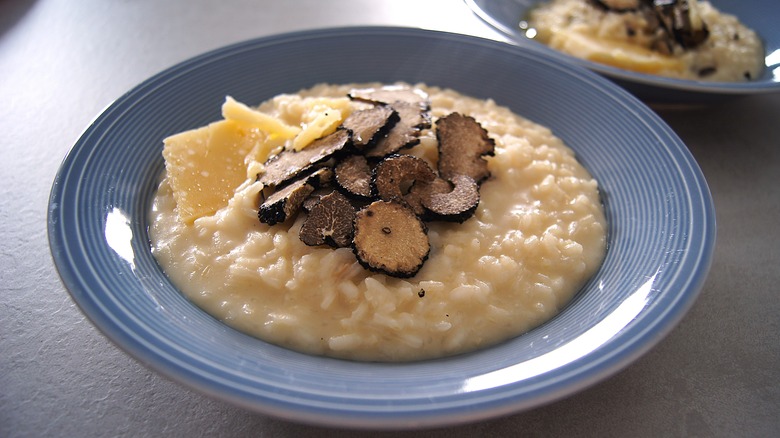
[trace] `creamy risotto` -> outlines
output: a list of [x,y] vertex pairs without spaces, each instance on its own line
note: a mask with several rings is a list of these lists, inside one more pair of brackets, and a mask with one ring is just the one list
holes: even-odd
[[560,51],[595,62],[638,72],[685,79],[732,82],[746,81],[760,77],[764,69],[764,49],[759,36],[740,22],[737,17],[720,12],[707,1],[685,0],[662,1],[642,0],[554,0],[541,4],[531,12],[527,21],[521,21],[521,28],[527,28],[526,34]]
[[[242,136],[251,140],[234,153],[242,158],[235,184],[219,209],[192,214],[180,211],[174,186],[187,178],[172,181],[171,172],[195,166],[186,155],[166,152],[167,173],[161,182],[151,210],[150,233],[153,254],[174,284],[192,301],[228,325],[269,342],[306,353],[368,361],[407,361],[451,355],[488,346],[526,332],[557,314],[600,266],[605,252],[606,226],[597,183],[577,161],[573,152],[548,129],[523,118],[489,100],[477,100],[451,90],[416,85],[428,94],[432,121],[454,112],[474,117],[495,142],[495,156],[485,156],[490,175],[479,187],[479,204],[473,215],[462,223],[435,221],[426,223],[431,250],[423,267],[411,278],[398,278],[362,267],[352,249],[307,245],[298,237],[306,216],[304,212],[286,222],[268,226],[257,219],[263,185],[257,178],[269,153],[259,153],[259,144],[291,148],[295,137],[257,130],[275,120],[284,124],[266,129],[305,128],[313,124],[312,111],[331,115],[334,106],[341,106],[342,118],[356,103],[339,100],[357,85],[321,85],[294,94],[277,96],[238,118],[256,124]],[[438,158],[436,125],[421,130],[418,145],[402,151],[436,165]],[[234,103],[229,99],[222,111],[229,119]],[[202,171],[200,177],[212,177],[211,171]],[[338,100],[328,104],[324,97]],[[167,150],[174,140],[166,140]]]

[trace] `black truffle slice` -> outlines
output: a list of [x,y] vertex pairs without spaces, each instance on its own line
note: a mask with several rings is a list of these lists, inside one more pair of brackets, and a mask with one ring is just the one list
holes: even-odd
[[352,99],[391,105],[398,101],[406,102],[413,104],[421,110],[427,111],[430,106],[427,93],[420,89],[402,85],[389,85],[376,88],[353,89],[347,95]]
[[427,93],[419,89],[403,85],[394,85],[375,88],[354,89],[349,92],[349,98],[380,104],[389,105],[398,113],[400,119],[393,127],[386,136],[379,139],[375,145],[367,150],[366,155],[370,158],[381,158],[405,148],[411,147],[419,143],[419,135],[421,130],[430,127],[430,105]]
[[337,129],[334,133],[314,141],[308,146],[300,151],[286,150],[266,161],[264,171],[259,177],[259,181],[268,186],[277,186],[289,180],[318,163],[322,162],[348,147],[350,143],[350,133],[344,129]]
[[341,160],[334,168],[335,180],[338,185],[348,194],[361,198],[369,198],[373,196],[372,177],[372,169],[365,157],[361,155],[352,155]]
[[436,219],[427,217],[429,213],[427,209],[423,206],[423,199],[430,198],[433,194],[448,193],[452,191],[452,184],[444,179],[438,177],[431,181],[416,181],[412,186],[408,194],[403,198],[416,214],[425,220],[434,220]]
[[704,42],[709,36],[709,30],[706,24],[702,19],[697,4],[691,1],[677,0],[589,0],[590,4],[601,10],[614,13],[637,12],[641,13],[646,22],[646,30],[655,34],[652,44],[653,49],[665,54],[672,54],[675,42],[684,48],[695,48]]
[[356,111],[351,114],[343,121],[342,126],[352,132],[352,142],[356,149],[360,150],[375,143],[378,139],[383,137],[396,123],[399,119],[398,113],[390,107],[385,105],[380,105],[368,109]]
[[487,132],[474,118],[456,113],[452,113],[439,119],[436,124],[439,153],[439,161],[438,166],[440,176],[451,181],[456,175],[467,175],[479,184],[489,177],[490,173],[484,155],[494,155],[495,141],[489,137]]
[[421,198],[422,204],[428,212],[429,217],[433,219],[462,223],[473,215],[480,201],[479,191],[479,187],[475,181],[470,177],[466,175],[457,175],[451,180],[454,187],[451,191],[444,193],[432,193]]
[[387,201],[395,201],[404,204],[409,204],[404,198],[410,191],[413,184],[417,181],[427,182],[432,181],[436,178],[436,174],[426,161],[414,156],[408,155],[395,155],[382,160],[376,167],[374,171],[374,185],[380,199]]
[[394,153],[404,148],[408,148],[418,144],[421,130],[430,126],[430,118],[429,113],[417,104],[404,101],[397,101],[390,104],[393,109],[397,112],[400,118],[384,137],[379,138],[374,146],[367,149],[365,155],[370,158],[381,158]]
[[316,204],[325,196],[335,190],[333,187],[328,186],[324,186],[316,189],[304,200],[301,206],[303,210],[307,213],[311,211]]
[[321,168],[308,175],[300,178],[277,190],[268,197],[259,207],[258,216],[260,221],[269,225],[274,225],[285,221],[297,213],[305,199],[318,187],[331,179],[333,173],[331,169],[327,168]]
[[376,201],[357,212],[355,220],[355,232],[353,240],[353,250],[360,264],[367,269],[385,273],[391,276],[405,278],[414,276],[423,265],[430,252],[430,246],[425,225],[412,210],[396,202]]
[[709,35],[709,30],[699,14],[698,6],[695,2],[685,1],[673,1],[669,0],[661,1],[656,0],[654,3],[655,12],[660,22],[668,33],[684,48],[695,48],[705,41]]
[[312,246],[327,244],[334,247],[347,247],[351,245],[354,232],[354,222],[356,213],[354,208],[346,197],[336,190],[321,198],[319,202],[314,206],[302,225],[299,235],[300,239],[306,244]]

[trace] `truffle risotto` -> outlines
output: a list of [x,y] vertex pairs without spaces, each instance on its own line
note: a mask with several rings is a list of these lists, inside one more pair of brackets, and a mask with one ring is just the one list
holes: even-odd
[[520,25],[528,29],[526,34],[555,49],[591,61],[637,72],[690,80],[738,82],[759,78],[764,70],[764,49],[759,36],[740,22],[737,17],[719,11],[707,1],[686,0],[664,1],[640,0],[553,0],[539,4]]
[[[163,176],[150,213],[151,250],[168,277],[189,299],[226,324],[265,341],[302,352],[356,360],[379,361],[408,361],[451,355],[486,347],[528,331],[556,315],[598,269],[606,251],[606,224],[597,184],[567,146],[548,129],[523,118],[489,100],[479,100],[448,90],[417,84],[416,88],[428,93],[433,121],[456,111],[474,118],[495,142],[495,156],[486,156],[490,177],[480,185],[478,208],[464,223],[426,222],[431,251],[423,267],[412,278],[398,278],[363,268],[352,249],[305,245],[298,236],[306,214],[272,226],[258,221],[258,208],[263,188],[257,177],[268,154],[257,155],[257,148],[238,151],[245,156],[239,182],[217,211],[183,219],[170,175],[176,160],[166,155],[167,173]],[[283,120],[288,126],[307,127],[313,103],[322,98],[345,99],[351,89],[379,84],[322,85],[293,94],[280,95],[251,110]],[[438,158],[435,124],[421,131],[419,145],[399,152],[419,157],[435,166]],[[274,140],[277,135],[252,130],[260,143]],[[344,115],[357,103],[347,100]]]

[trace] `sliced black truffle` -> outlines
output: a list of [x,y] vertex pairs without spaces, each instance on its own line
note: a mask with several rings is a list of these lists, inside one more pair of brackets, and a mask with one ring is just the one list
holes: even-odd
[[604,11],[615,13],[640,12],[646,22],[646,32],[655,36],[651,44],[652,49],[667,55],[673,53],[675,44],[687,49],[696,47],[703,43],[709,36],[709,30],[702,18],[697,5],[695,1],[685,0],[589,0],[590,4]]
[[488,155],[494,155],[495,141],[489,137],[487,132],[474,118],[455,112],[439,119],[436,124],[439,153],[439,161],[438,166],[440,176],[451,181],[456,175],[467,175],[479,184],[490,176],[487,163],[483,156]]
[[421,199],[423,205],[432,219],[462,223],[473,215],[480,201],[479,191],[479,187],[475,181],[470,177],[466,175],[457,175],[451,180],[454,187],[451,191],[444,193],[432,193],[428,196],[423,196]]
[[349,98],[390,106],[397,112],[400,118],[385,136],[378,139],[375,145],[366,151],[366,156],[370,158],[381,158],[397,152],[402,149],[414,146],[419,143],[420,130],[430,127],[430,105],[427,93],[419,89],[403,85],[394,85],[375,88],[353,89],[349,94]]
[[269,225],[274,225],[285,221],[297,213],[305,199],[317,188],[332,178],[332,170],[328,168],[321,168],[308,175],[298,178],[287,185],[278,189],[262,202],[259,208],[258,215],[260,221]]
[[698,9],[698,5],[694,2],[683,0],[654,0],[654,6],[655,12],[659,20],[663,27],[674,39],[678,43],[684,48],[695,48],[705,41],[709,35],[709,30],[702,18]]
[[444,179],[438,177],[431,181],[416,181],[412,186],[408,194],[404,195],[404,199],[416,214],[425,220],[431,220],[436,219],[427,217],[428,211],[423,205],[423,200],[432,196],[433,194],[448,193],[452,191],[452,184]]
[[432,181],[436,178],[436,174],[427,162],[417,157],[409,155],[394,155],[385,159],[378,163],[374,171],[374,185],[378,195],[382,200],[399,202],[403,204],[407,204],[404,198],[410,192],[411,188],[416,181],[420,181],[427,182]]
[[385,105],[380,105],[368,109],[355,111],[351,114],[343,121],[342,126],[352,132],[352,144],[359,150],[373,144],[380,138],[384,137],[387,132],[394,126],[399,119],[398,113],[390,107]]
[[341,160],[334,168],[335,180],[338,185],[348,194],[360,198],[369,198],[373,196],[372,179],[372,170],[366,158],[361,155],[352,155]]
[[311,211],[316,204],[321,200],[321,198],[334,191],[335,188],[328,186],[324,186],[316,189],[304,200],[301,206],[303,210],[307,213]]
[[408,148],[419,144],[419,137],[421,130],[430,126],[430,120],[429,113],[413,103],[402,101],[397,101],[390,104],[395,111],[399,114],[400,119],[387,134],[386,136],[379,138],[374,146],[366,150],[365,155],[371,158],[380,158],[395,153],[404,148]]
[[360,264],[366,268],[371,270],[385,273],[392,276],[404,278],[414,276],[423,265],[430,252],[430,246],[425,225],[410,208],[398,203],[383,201],[376,201],[357,212],[356,216],[353,243],[353,249]]
[[319,202],[314,206],[302,225],[299,235],[300,239],[306,244],[312,246],[327,244],[334,247],[347,247],[351,245],[353,237],[356,212],[354,208],[346,197],[337,191],[332,192],[321,198]]
[[388,85],[383,87],[373,88],[353,89],[347,95],[352,99],[384,104],[391,105],[400,101],[412,104],[425,111],[429,109],[430,105],[427,93],[420,89],[404,85]]
[[338,129],[334,133],[314,141],[310,145],[299,151],[289,150],[284,151],[266,161],[264,172],[259,175],[259,181],[268,186],[278,186],[289,180],[318,163],[325,161],[350,145],[350,133],[344,129]]

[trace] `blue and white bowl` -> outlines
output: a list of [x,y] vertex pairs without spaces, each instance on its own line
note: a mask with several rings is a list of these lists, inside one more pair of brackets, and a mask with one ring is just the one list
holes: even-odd
[[728,82],[710,82],[668,78],[626,70],[578,58],[552,49],[537,41],[526,37],[525,31],[517,25],[534,6],[547,0],[464,0],[476,15],[516,44],[546,53],[560,60],[588,68],[611,79],[648,103],[663,105],[702,105],[726,102],[736,97],[771,92],[780,92],[780,27],[778,21],[780,14],[780,0],[708,0],[717,10],[734,15],[743,23],[757,32],[764,42],[766,67],[762,76],[749,82],[732,83]]
[[[467,36],[414,29],[371,27],[306,31],[248,41],[201,55],[155,75],[116,100],[86,129],[63,162],[52,187],[48,225],[52,255],[64,283],[81,310],[114,343],[146,365],[187,386],[251,410],[300,422],[355,428],[410,428],[476,421],[535,407],[567,396],[604,379],[630,364],[663,338],[685,314],[697,296],[711,263],[715,234],[713,204],[701,171],[679,138],[645,105],[606,79],[550,56],[512,45]],[[424,82],[481,98],[490,98],[547,127],[564,140],[601,184],[609,227],[609,248],[602,268],[559,315],[536,329],[494,347],[456,357],[402,364],[356,362],[305,355],[260,341],[220,323],[183,297],[167,278],[150,254],[147,212],[164,165],[161,154],[163,137],[217,120],[225,94],[248,104],[321,83],[372,82]]]

